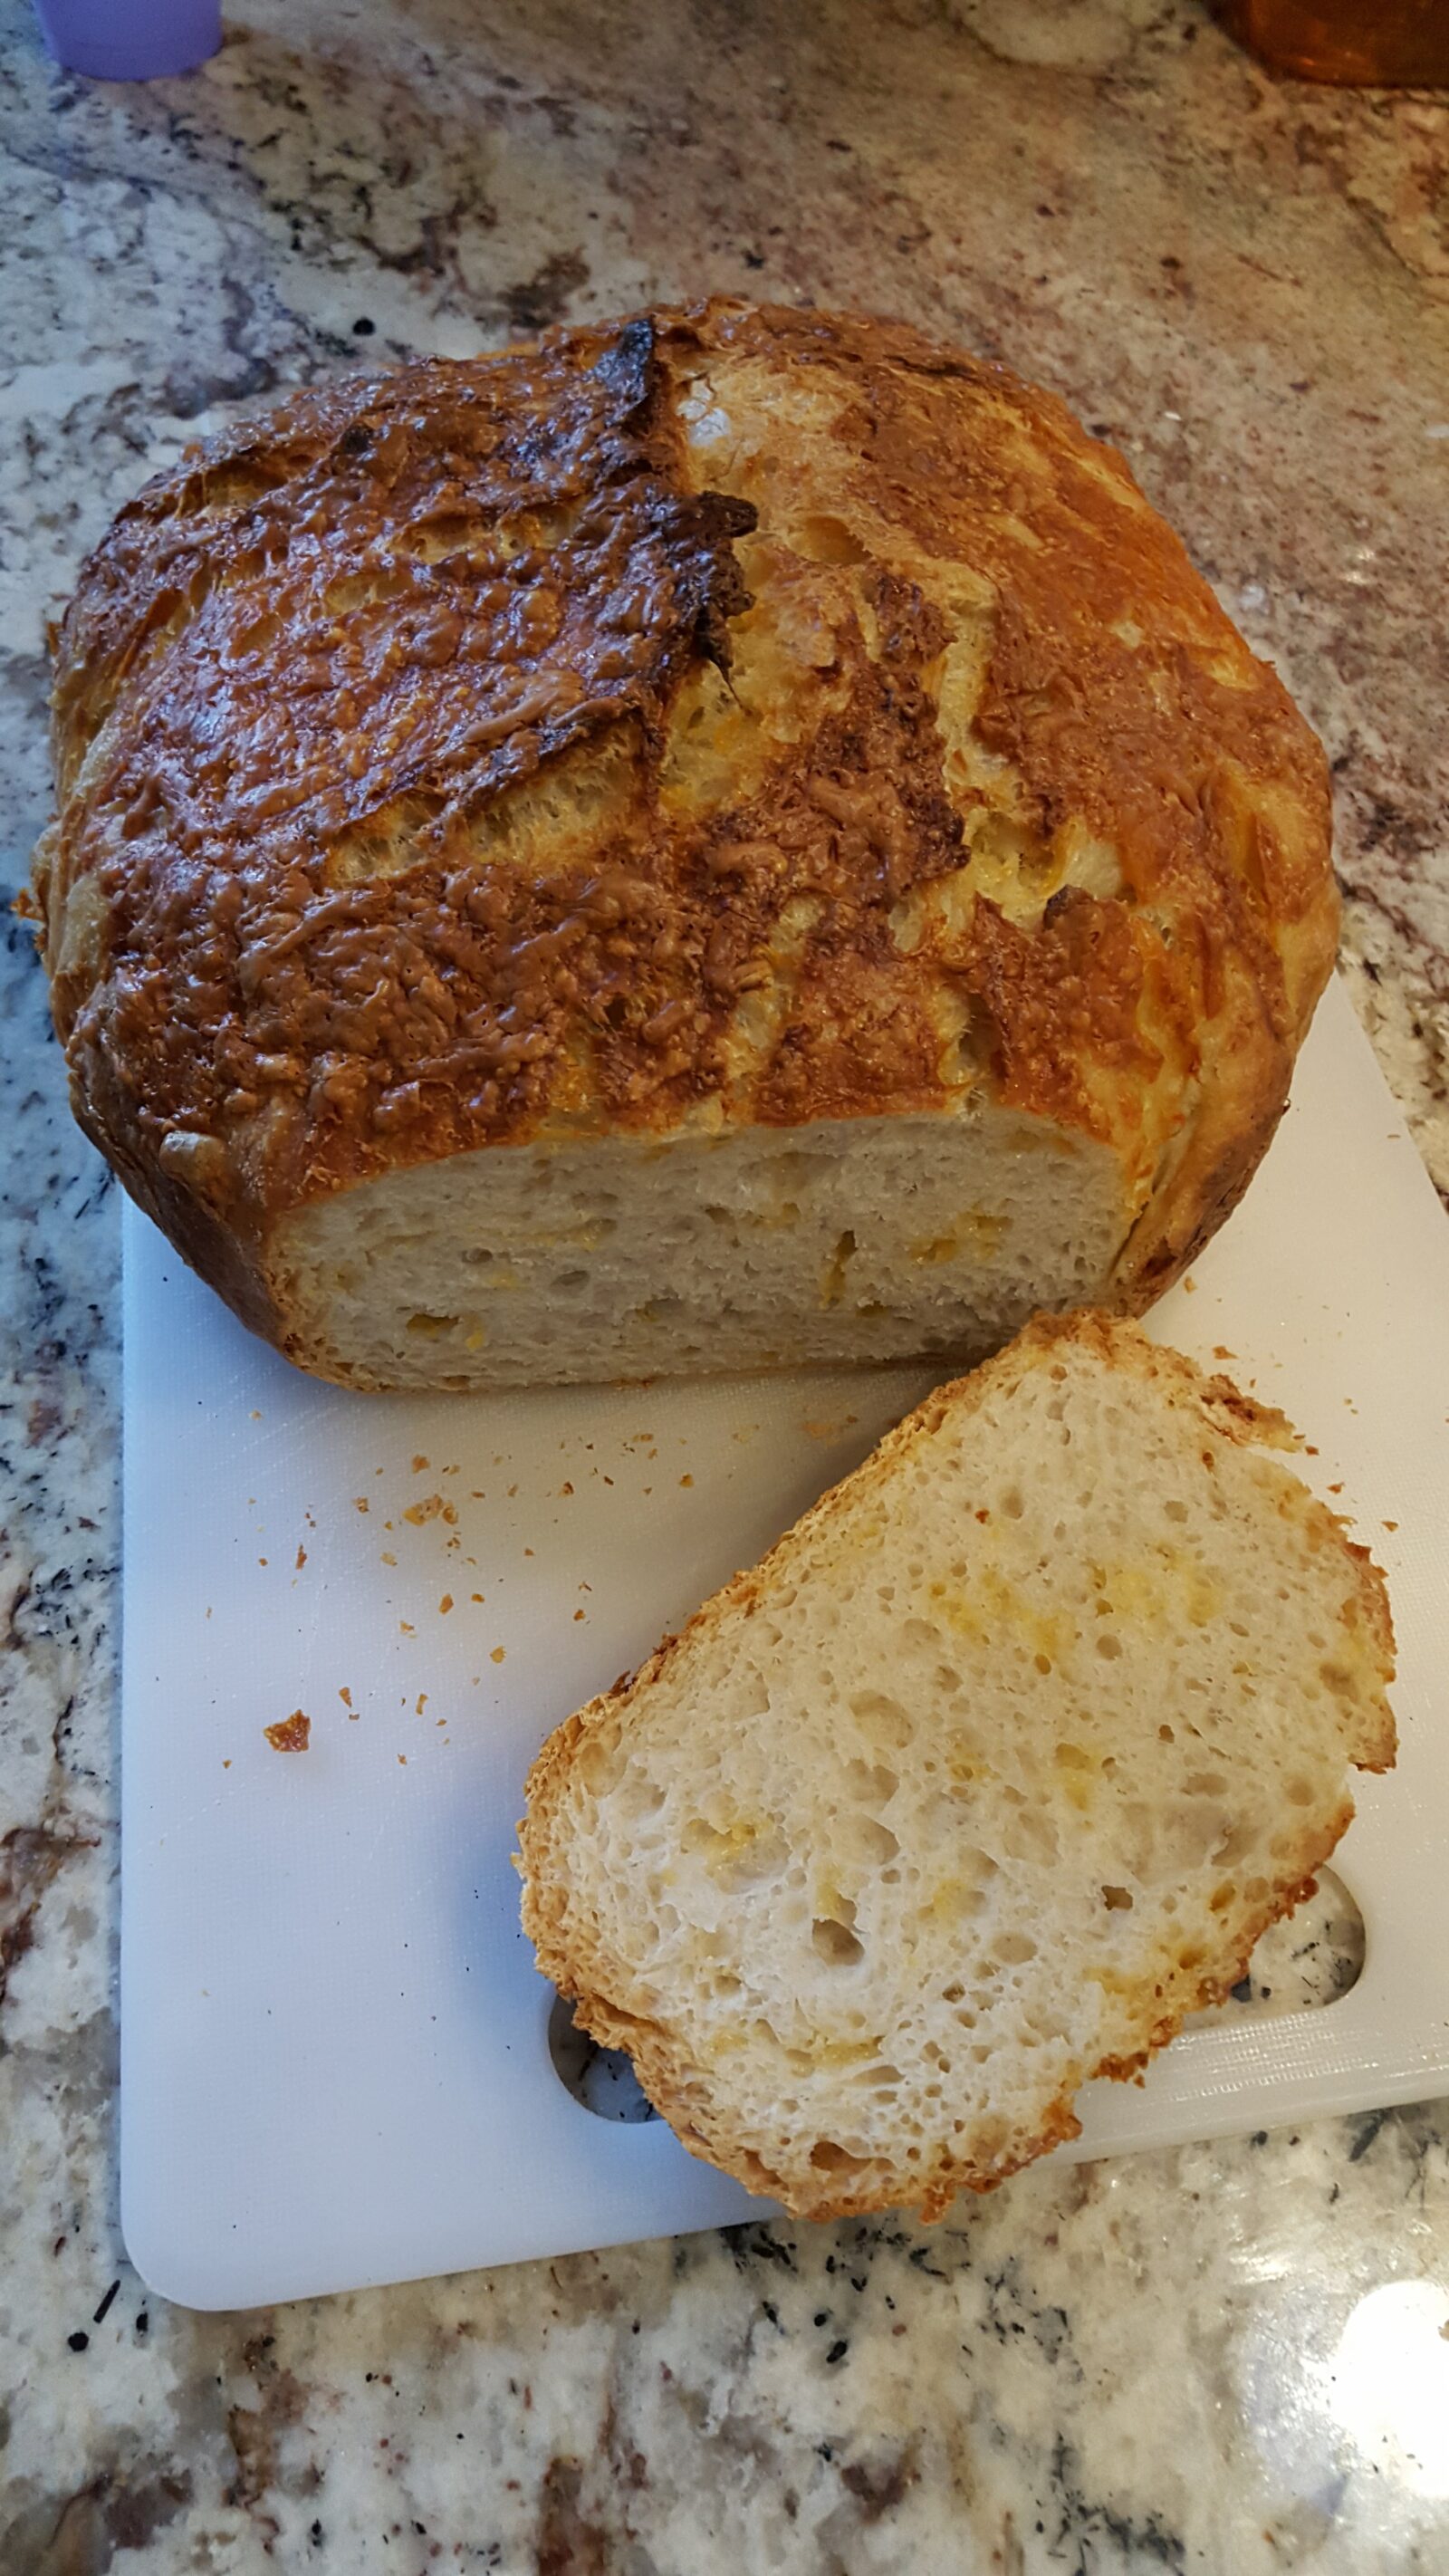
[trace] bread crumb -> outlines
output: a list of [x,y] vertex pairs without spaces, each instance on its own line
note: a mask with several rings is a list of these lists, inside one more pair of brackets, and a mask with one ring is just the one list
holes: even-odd
[[405,1754],[399,1753],[397,1756],[397,1760],[400,1766],[406,1767],[407,1762],[407,1758]]
[[1383,1519],[1382,1526],[1387,1532],[1396,1532],[1400,1526],[1396,1519]]
[[505,1658],[506,1650],[501,1644],[492,1650],[491,1659],[495,1664],[501,1664]]
[[1213,1356],[1220,1361],[1228,1361],[1235,1357],[1234,1352],[1224,1345],[1214,1345]]
[[485,1600],[485,1596],[480,1592],[473,1592],[470,1596],[471,1601],[476,1604],[483,1604]]
[[424,1713],[429,1694],[424,1691],[419,1694],[416,1702],[415,1713],[420,1716]]
[[1342,1493],[1344,1489],[1342,1482],[1332,1483],[1328,1488],[1329,1492],[1336,1495]]
[[399,1625],[400,1629],[403,1633],[411,1635],[416,1633],[413,1623],[410,1623],[404,1620],[400,1620]]
[[222,1765],[223,1769],[228,1769],[233,1766],[231,1758],[224,1758]]
[[566,1480],[559,1489],[560,1497],[572,1497],[575,1490],[573,1484]]
[[310,1746],[310,1719],[298,1708],[288,1717],[265,1727],[263,1733],[270,1746],[276,1751],[286,1753],[306,1751]]
[[1197,1284],[1194,1278],[1190,1276],[1184,1278],[1182,1285],[1185,1293],[1195,1293]]
[[264,1555],[258,1558],[258,1566],[266,1567],[269,1561]]
[[454,1604],[452,1594],[445,1593],[439,1598],[438,1609],[440,1615],[445,1615],[450,1612]]
[[397,1561],[395,1553],[391,1551],[382,1551],[380,1555],[380,1561],[391,1567],[396,1567]]
[[359,1512],[365,1514],[369,1509],[369,1502],[367,1497],[363,1496],[354,1497],[354,1505]]
[[349,1686],[341,1686],[339,1690],[339,1696],[346,1708],[351,1712],[354,1708]]
[[419,1473],[427,1470],[430,1462],[426,1456],[421,1454],[415,1454],[412,1460],[412,1472]]
[[254,1408],[251,1409],[250,1418],[254,1420],[258,1420],[262,1418],[261,1410]]
[[301,1570],[307,1562],[307,1553],[304,1546],[299,1543],[296,1554],[295,1563],[296,1570]]
[[450,1503],[439,1493],[432,1493],[420,1502],[406,1509],[402,1516],[410,1525],[421,1526],[432,1520],[441,1518],[448,1525],[456,1525],[457,1517],[456,1507]]
[[576,1623],[584,1620],[586,1616],[584,1609],[580,1607],[573,1613],[573,1618]]
[[525,1546],[523,1552],[524,1558],[532,1558],[535,1552],[531,1547]]
[[694,1480],[693,1475],[689,1473],[684,1473],[679,1479],[679,1483],[681,1487],[688,1488],[694,1486]]

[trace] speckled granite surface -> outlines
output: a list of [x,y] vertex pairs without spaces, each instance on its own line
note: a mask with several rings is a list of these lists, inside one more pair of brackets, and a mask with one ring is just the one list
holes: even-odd
[[[0,0],[0,858],[13,889],[45,806],[43,615],[122,496],[225,407],[368,356],[474,348],[512,329],[710,286],[895,306],[1057,384],[1120,443],[1255,643],[1277,657],[1335,757],[1353,990],[1438,1181],[1449,1190],[1449,865],[1442,846],[1449,431],[1449,102],[1272,88],[1186,0],[617,0],[237,0],[224,54],[194,80],[142,89],[88,88],[51,71],[16,0]],[[1449,2105],[1022,2180],[951,2226],[753,2230],[229,2319],[192,2317],[149,2299],[118,2245],[114,2167],[116,1196],[70,1126],[26,934],[6,924],[0,982],[5,1100],[0,1190],[0,2560],[3,2576],[319,2567],[414,2576],[436,2564],[577,2576],[711,2576],[717,2571],[1117,2576],[1149,2570],[1441,2576],[1449,2559]]]

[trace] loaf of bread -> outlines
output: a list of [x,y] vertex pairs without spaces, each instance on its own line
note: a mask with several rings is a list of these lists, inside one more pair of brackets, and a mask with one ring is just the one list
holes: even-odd
[[936,2217],[961,2187],[984,2191],[1077,2129],[1072,2097],[1091,2076],[1127,2076],[1240,1977],[1258,1935],[1300,1898],[1351,1818],[1345,1771],[1393,1763],[1392,1634],[1381,1576],[1334,1518],[1264,1446],[1293,1445],[1284,1421],[1121,1322],[1090,1315],[1033,1324],[996,1360],[932,1397],[748,1573],[738,1576],[642,1668],[556,1730],[532,1769],[522,1830],[523,1916],[540,1964],[597,2040],[630,2051],[643,2087],[692,2150],[801,2215],[831,2216],[907,2204]]
[[86,567],[59,635],[53,712],[59,812],[36,861],[42,939],[78,1117],[140,1202],[245,1319],[306,1368],[359,1387],[461,1387],[986,1351],[1040,1307],[1147,1305],[1232,1208],[1271,1135],[1337,936],[1325,766],[1317,743],[1113,454],[1045,393],[897,324],[721,302],[568,331],[484,358],[332,380],[192,451],[127,507]]

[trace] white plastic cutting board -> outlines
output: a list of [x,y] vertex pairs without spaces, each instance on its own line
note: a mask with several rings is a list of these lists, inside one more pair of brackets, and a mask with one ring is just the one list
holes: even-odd
[[[738,2218],[760,2204],[688,2156],[661,2122],[621,2126],[584,2110],[555,2075],[545,2037],[550,1999],[520,1932],[511,1852],[524,1770],[549,1726],[641,1655],[847,1468],[932,1381],[920,1368],[497,1398],[362,1398],[311,1384],[248,1335],[129,1209],[125,1245],[125,1510],[121,2216],[130,2256],[156,2291],[199,2308],[236,2306],[674,2232]],[[1367,1966],[1349,1996],[1328,2007],[1186,2035],[1137,2087],[1090,2088],[1081,2155],[1419,2097],[1449,2082],[1449,1229],[1343,991],[1332,989],[1303,1054],[1290,1113],[1244,1205],[1150,1326],[1204,1360],[1226,1345],[1236,1377],[1285,1409],[1319,1450],[1304,1470],[1325,1494],[1338,1483],[1389,1576],[1400,1641],[1398,1772],[1364,1784],[1339,1866],[1367,1918]],[[306,1754],[274,1752],[262,1728],[300,1708],[312,1721]]]

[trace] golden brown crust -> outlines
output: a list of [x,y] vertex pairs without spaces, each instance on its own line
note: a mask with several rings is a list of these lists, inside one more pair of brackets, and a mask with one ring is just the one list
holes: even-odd
[[[690,2149],[805,2217],[830,2218],[909,2204],[926,2220],[941,2217],[959,2191],[986,2192],[1080,2129],[1071,2103],[1082,2082],[1099,2078],[1130,2081],[1197,2009],[1222,2002],[1243,1973],[1260,1936],[1305,1898],[1354,1815],[1347,1795],[1333,1815],[1303,1826],[1267,1896],[1220,1924],[1227,1950],[1214,1961],[1186,1965],[1167,1945],[1141,1998],[1141,2045],[1082,2068],[1049,2107],[1037,2136],[984,2163],[942,2147],[932,2168],[904,2179],[899,2170],[857,2171],[848,2178],[777,2173],[731,2125],[728,2103],[680,2050],[668,2028],[623,2012],[612,1997],[627,1981],[571,1903],[566,1849],[556,1837],[574,1767],[592,1731],[627,1729],[632,1701],[668,1678],[671,1666],[736,1612],[746,1615],[817,1535],[891,1485],[910,1449],[947,1417],[1006,1396],[1021,1377],[1065,1348],[1085,1351],[1116,1372],[1136,1375],[1231,1445],[1294,1450],[1301,1444],[1283,1415],[1110,1314],[1088,1309],[1061,1317],[1037,1317],[1002,1353],[966,1378],[937,1390],[890,1432],[854,1473],[824,1495],[755,1567],[739,1573],[639,1667],[560,1725],[545,1742],[524,1784],[528,1811],[519,1826],[523,1926],[535,1945],[539,1970],[573,2000],[577,2022],[603,2045],[628,2050],[645,2092]],[[1379,1689],[1365,1693],[1360,1739],[1345,1748],[1354,1768],[1380,1772],[1393,1766],[1397,1736],[1383,1689],[1394,1676],[1394,1638],[1385,1580],[1365,1548],[1345,1538],[1345,1523],[1296,1482],[1279,1499],[1305,1537],[1353,1576],[1343,1616],[1361,1634],[1366,1667]]]
[[[83,1124],[186,1253],[261,1329],[285,1335],[266,1280],[266,1236],[284,1215],[359,1177],[560,1126],[667,1131],[702,1102],[771,1124],[951,1104],[984,1078],[1004,1101],[1110,1141],[1122,1166],[1125,1250],[1109,1294],[1133,1307],[1157,1295],[1236,1200],[1271,1134],[1336,937],[1324,761],[1274,675],[1253,658],[1121,465],[1053,399],[901,325],[712,302],[465,361],[332,381],[192,452],[126,509],[87,567],[61,632],[54,702],[60,821],[36,873],[55,1008]],[[729,697],[736,648],[782,675],[778,721]],[[766,987],[780,998],[764,1040],[742,1037],[746,998]],[[724,779],[698,793],[689,763],[715,741]]]

